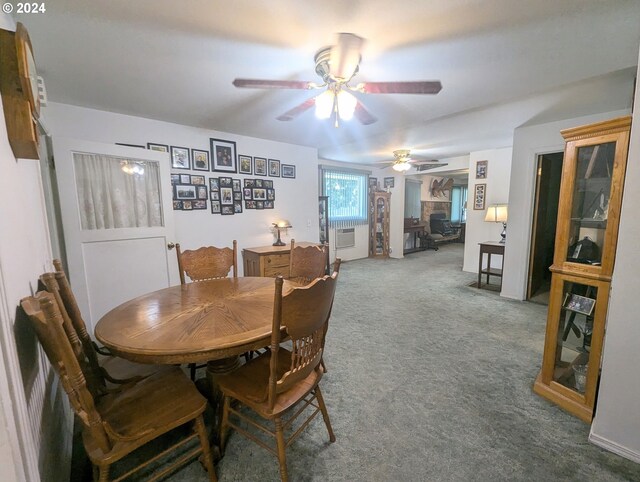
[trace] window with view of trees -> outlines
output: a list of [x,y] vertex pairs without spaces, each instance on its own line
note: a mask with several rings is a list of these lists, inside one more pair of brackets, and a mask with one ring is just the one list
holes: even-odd
[[367,224],[368,173],[327,168],[321,168],[321,181],[322,195],[328,196],[329,212],[329,226],[336,228],[350,227],[359,224]]

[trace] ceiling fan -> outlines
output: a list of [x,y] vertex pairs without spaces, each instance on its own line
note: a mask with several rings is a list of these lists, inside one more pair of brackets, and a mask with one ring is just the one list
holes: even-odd
[[399,172],[408,171],[414,165],[418,171],[422,171],[438,167],[446,166],[449,163],[443,163],[435,159],[429,160],[423,160],[412,158],[409,149],[399,149],[393,151],[394,160],[386,161],[377,161],[380,163],[385,163],[390,165],[385,167],[390,167]]
[[319,50],[314,57],[316,72],[323,82],[255,79],[236,78],[233,82],[234,86],[242,88],[279,89],[326,89],[320,94],[307,100],[276,118],[282,121],[290,121],[315,105],[317,118],[329,118],[335,114],[335,124],[338,128],[338,119],[349,120],[354,116],[365,126],[378,121],[351,92],[367,94],[437,94],[442,88],[440,81],[363,82],[353,85],[349,84],[358,72],[364,39],[352,33],[340,33],[336,44]]

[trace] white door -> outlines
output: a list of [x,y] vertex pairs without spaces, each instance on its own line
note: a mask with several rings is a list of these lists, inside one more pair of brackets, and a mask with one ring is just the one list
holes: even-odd
[[176,256],[169,246],[175,240],[173,217],[169,154],[143,149],[63,138],[53,138],[53,144],[69,278],[91,335],[98,320],[111,309],[128,300],[145,293],[177,284],[179,280]]

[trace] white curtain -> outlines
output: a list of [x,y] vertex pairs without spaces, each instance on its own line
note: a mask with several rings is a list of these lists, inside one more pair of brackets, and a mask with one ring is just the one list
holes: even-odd
[[73,153],[81,224],[83,230],[163,226],[163,220],[161,204],[159,166],[157,162],[147,161],[140,161],[95,154]]

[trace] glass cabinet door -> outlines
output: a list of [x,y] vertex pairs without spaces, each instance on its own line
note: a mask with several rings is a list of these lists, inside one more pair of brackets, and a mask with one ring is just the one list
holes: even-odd
[[376,201],[375,214],[375,254],[380,255],[384,254],[385,249],[384,246],[384,239],[385,235],[384,228],[384,219],[386,211],[385,207],[385,200],[382,198],[378,198]]
[[569,235],[567,239],[566,256],[567,261],[595,266],[601,266],[601,255],[605,248],[605,234],[607,226],[612,179],[615,155],[616,141],[602,144],[579,147],[576,154],[575,171],[575,179],[569,230]]

